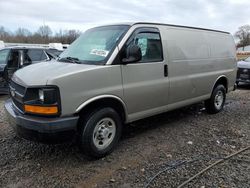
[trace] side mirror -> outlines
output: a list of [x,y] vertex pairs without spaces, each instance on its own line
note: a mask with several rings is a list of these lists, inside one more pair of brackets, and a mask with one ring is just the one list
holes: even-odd
[[140,47],[134,44],[132,45],[130,45],[126,50],[126,58],[124,58],[123,57],[122,62],[126,64],[128,63],[132,63],[140,61],[142,59],[142,55]]

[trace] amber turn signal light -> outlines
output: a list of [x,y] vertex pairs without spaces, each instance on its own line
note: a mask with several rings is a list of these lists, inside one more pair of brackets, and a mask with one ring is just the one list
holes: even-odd
[[28,105],[24,105],[24,108],[25,112],[31,113],[42,114],[49,115],[53,115],[58,113],[58,107],[56,106],[50,106],[52,107],[44,106],[38,106]]

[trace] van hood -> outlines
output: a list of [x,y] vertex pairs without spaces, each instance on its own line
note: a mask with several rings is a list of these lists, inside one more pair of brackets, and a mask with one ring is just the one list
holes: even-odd
[[248,68],[249,70],[250,66],[250,62],[244,61],[238,61],[237,63],[237,67],[240,68]]
[[81,72],[83,72],[100,67],[101,66],[94,65],[67,63],[69,62],[48,61],[50,62],[43,62],[27,66],[16,71],[12,78],[13,81],[20,84],[24,86],[36,86],[47,85],[47,83],[51,80],[73,74]]

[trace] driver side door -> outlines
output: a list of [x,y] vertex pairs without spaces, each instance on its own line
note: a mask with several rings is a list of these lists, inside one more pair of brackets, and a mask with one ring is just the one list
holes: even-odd
[[160,32],[157,28],[145,27],[147,28],[140,28],[136,29],[123,48],[127,49],[130,45],[135,44],[139,46],[141,50],[142,55],[142,59],[138,62],[126,64],[121,65],[124,95],[125,101],[127,106],[128,114],[130,120],[135,120],[156,114],[162,111],[166,106],[168,97],[169,81],[166,68],[167,66],[166,61],[164,60],[162,44]]

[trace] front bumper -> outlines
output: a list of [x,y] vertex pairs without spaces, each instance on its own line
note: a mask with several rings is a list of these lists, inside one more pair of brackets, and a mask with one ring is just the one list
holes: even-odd
[[41,117],[26,115],[21,113],[13,104],[11,99],[8,99],[5,103],[5,107],[6,113],[8,117],[9,124],[13,127],[17,134],[19,136],[26,139],[46,143],[59,143],[64,141],[71,140],[75,137],[77,129],[77,124],[79,117],[77,116],[68,117],[50,118]]

